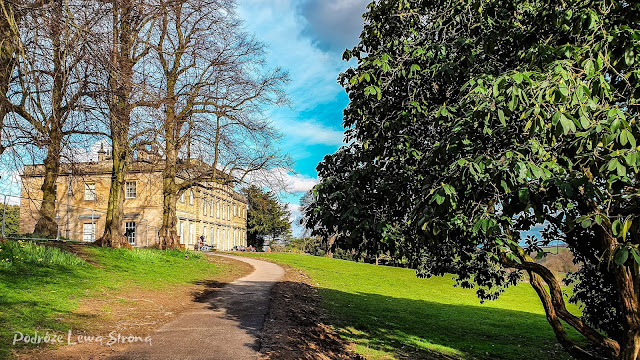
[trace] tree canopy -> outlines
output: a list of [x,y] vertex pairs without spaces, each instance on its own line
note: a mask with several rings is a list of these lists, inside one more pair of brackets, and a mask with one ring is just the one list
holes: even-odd
[[243,190],[248,202],[247,221],[247,244],[261,249],[267,239],[274,240],[280,237],[290,235],[291,231],[291,224],[289,218],[290,214],[286,206],[280,203],[274,193],[270,191],[266,192],[254,185]]
[[[494,299],[526,271],[559,341],[574,358],[592,358],[596,355],[578,346],[567,335],[562,320],[607,354],[620,359],[636,359],[640,346],[638,201],[639,127],[637,123],[640,70],[640,4],[623,1],[490,1],[480,0],[446,1],[386,0],[370,3],[359,45],[344,53],[345,60],[355,60],[357,65],[339,76],[351,100],[344,112],[344,124],[350,145],[325,158],[318,168],[321,183],[315,187],[315,201],[306,210],[308,228],[325,237],[337,234],[337,246],[372,252],[386,252],[411,258],[421,277],[454,273],[460,285],[476,289],[480,299]],[[581,317],[568,312],[560,283],[553,273],[530,257],[552,241],[564,241],[583,266],[567,280],[576,286],[572,301],[579,301],[585,306]],[[540,236],[523,238],[520,233],[543,227]]]

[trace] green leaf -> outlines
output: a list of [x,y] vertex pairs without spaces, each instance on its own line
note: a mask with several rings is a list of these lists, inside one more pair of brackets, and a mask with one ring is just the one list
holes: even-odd
[[523,74],[521,73],[517,73],[513,75],[513,80],[518,84],[520,84],[522,82],[523,78]]
[[583,228],[587,228],[591,226],[592,222],[590,219],[586,218],[587,219],[582,220],[581,225]]
[[594,219],[596,224],[601,225],[602,223],[602,218],[599,214],[597,215],[596,215]]
[[627,261],[629,253],[628,249],[625,247],[620,247],[616,252],[614,258],[614,262],[618,265],[622,266]]
[[625,51],[624,56],[624,58],[626,65],[630,66],[633,65],[635,59],[634,52],[632,47],[628,47]]
[[503,126],[506,126],[506,122],[505,115],[502,109],[499,109],[498,112],[498,116],[500,121]]
[[637,248],[631,248],[631,253],[633,256],[636,263],[640,265],[640,255]]
[[632,220],[628,218],[629,219],[625,219],[622,229],[622,236],[624,241],[626,241],[626,236],[632,224]]
[[529,200],[529,189],[527,188],[523,188],[519,190],[518,195],[520,202],[525,203],[527,203]]
[[567,97],[569,93],[569,91],[568,87],[562,85],[558,87],[561,94],[565,97]]
[[618,236],[620,229],[621,223],[619,219],[616,219],[612,224],[612,232],[614,236]]

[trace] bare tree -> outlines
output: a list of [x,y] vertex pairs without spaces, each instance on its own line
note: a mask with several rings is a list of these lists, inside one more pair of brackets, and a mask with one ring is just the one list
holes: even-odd
[[63,142],[74,134],[87,132],[86,121],[79,115],[83,106],[83,101],[88,94],[88,81],[91,77],[92,67],[86,59],[89,38],[87,34],[95,23],[95,16],[84,11],[84,1],[47,0],[18,6],[13,4],[14,13],[21,13],[17,27],[20,52],[14,58],[19,59],[17,70],[12,73],[7,89],[7,94],[2,111],[11,112],[17,115],[13,122],[4,124],[15,137],[27,139],[31,145],[44,150],[44,178],[42,186],[42,201],[39,211],[39,216],[34,232],[53,237],[57,234],[57,223],[55,219],[55,185],[60,168]]
[[264,45],[243,31],[241,24],[235,15],[235,0],[166,0],[161,4],[164,11],[158,27],[158,37],[155,49],[162,78],[155,80],[161,84],[162,122],[159,139],[164,155],[163,190],[163,221],[160,233],[161,248],[172,248],[180,246],[176,231],[176,206],[179,193],[194,186],[202,186],[211,188],[213,184],[233,186],[250,174],[277,166],[288,166],[287,159],[279,154],[274,145],[279,135],[262,115],[265,105],[282,105],[286,100],[281,86],[288,80],[287,74],[279,69],[268,71],[264,65]]
[[20,46],[18,24],[20,20],[20,14],[16,12],[16,8],[12,1],[0,0],[0,156],[4,153],[6,146],[3,142],[3,126],[5,117],[10,113],[10,105],[8,99],[8,94],[11,78],[18,64],[17,58]]
[[137,107],[152,105],[144,102],[144,68],[141,64],[149,52],[149,40],[154,22],[158,15],[157,5],[148,0],[108,0],[112,17],[110,28],[110,42],[108,50],[108,62],[105,66],[108,74],[108,85],[106,102],[108,111],[108,119],[112,149],[113,166],[104,234],[97,241],[98,245],[118,248],[130,246],[123,235],[122,224],[124,213],[124,181],[134,149],[137,145],[136,141],[146,133],[148,129],[139,129],[134,122]]

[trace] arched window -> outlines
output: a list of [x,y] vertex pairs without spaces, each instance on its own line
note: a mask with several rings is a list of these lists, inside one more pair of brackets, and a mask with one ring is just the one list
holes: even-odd
[[192,190],[190,190],[190,195],[189,204],[192,205],[194,204],[194,194]]

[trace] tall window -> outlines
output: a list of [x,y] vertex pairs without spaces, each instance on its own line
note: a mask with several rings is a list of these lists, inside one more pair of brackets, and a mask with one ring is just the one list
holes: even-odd
[[189,244],[193,244],[194,238],[194,225],[195,224],[191,223],[189,225]]
[[83,241],[86,242],[93,242],[95,239],[95,234],[96,230],[95,223],[86,223],[84,224],[83,225]]
[[237,215],[237,206],[238,205],[234,204],[233,209],[233,214],[235,218]]
[[206,216],[207,214],[207,210],[208,204],[206,200],[204,201],[203,202],[203,215]]
[[220,216],[220,204],[219,200],[216,204],[216,216],[219,220]]
[[126,182],[125,185],[125,198],[128,199],[132,199],[136,198],[136,182]]
[[225,205],[223,202],[222,207],[222,220],[225,220]]
[[210,233],[209,245],[212,246],[214,245],[214,228],[212,227],[211,226]]
[[89,201],[94,201],[96,200],[95,183],[85,183],[84,196],[84,200]]
[[180,223],[180,230],[179,234],[180,238],[180,244],[184,244],[184,223],[182,220]]
[[220,244],[221,249],[222,249],[222,245],[220,241],[220,229],[218,226],[216,229],[216,244]]
[[203,233],[202,233],[204,236],[204,242],[206,245],[206,239],[208,234],[207,233],[207,228],[205,225],[203,228]]
[[228,217],[228,218],[226,219],[231,220],[231,204],[228,204],[227,207],[228,215],[227,213]]
[[185,198],[184,193],[183,191],[180,195],[180,202],[183,203],[185,202]]
[[136,242],[136,223],[134,222],[126,222],[125,225],[125,235],[127,238],[130,245],[134,246]]
[[192,205],[194,204],[194,194],[192,190],[190,190],[190,195],[189,204]]

